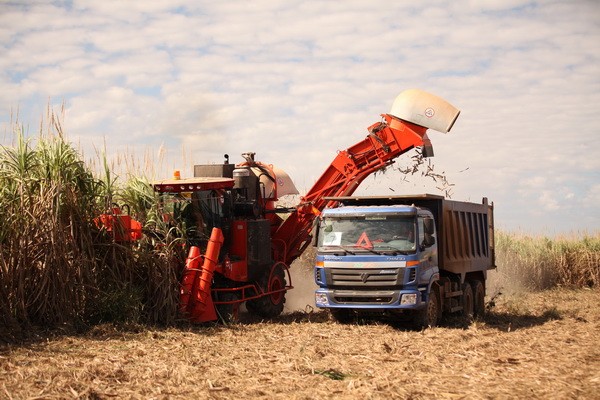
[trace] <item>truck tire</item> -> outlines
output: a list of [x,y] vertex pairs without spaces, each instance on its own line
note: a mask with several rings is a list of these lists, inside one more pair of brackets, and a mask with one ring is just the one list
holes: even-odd
[[416,318],[416,323],[418,328],[422,328],[433,327],[437,326],[441,316],[440,302],[438,290],[434,287],[432,287],[426,307],[418,312]]
[[463,305],[462,315],[466,320],[470,322],[474,316],[474,297],[473,290],[469,282],[464,282],[462,290],[463,291],[462,298],[462,307]]
[[474,317],[479,318],[483,317],[485,313],[485,289],[483,283],[479,280],[475,280],[471,282],[473,287],[474,299]]
[[[250,313],[263,318],[273,318],[280,315],[282,313],[286,299],[285,298],[286,292],[284,291],[263,296],[259,298],[247,301],[246,304],[247,309]],[[285,288],[287,284],[285,277],[285,273],[282,264],[277,263],[273,268],[272,271],[267,271],[258,282],[263,289],[268,292]]]
[[355,317],[353,311],[349,309],[340,309],[334,308],[336,309],[329,309],[331,315],[334,320],[340,323],[344,324],[353,322]]

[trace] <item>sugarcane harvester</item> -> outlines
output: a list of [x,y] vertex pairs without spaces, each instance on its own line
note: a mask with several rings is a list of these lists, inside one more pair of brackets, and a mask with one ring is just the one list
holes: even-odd
[[[325,198],[350,196],[363,180],[373,173],[391,165],[397,157],[416,147],[422,147],[423,157],[433,156],[433,150],[426,131],[430,129],[445,133],[450,131],[460,111],[445,100],[417,89],[403,91],[396,99],[389,114],[382,114],[382,120],[370,126],[366,138],[350,147],[339,152],[323,174],[293,209],[276,206],[280,196],[298,193],[288,175],[274,166],[256,161],[253,153],[243,153],[244,161],[236,165],[230,164],[226,154],[224,164],[195,165],[193,178],[183,179],[175,178],[154,183],[154,190],[166,196],[181,200],[184,206],[175,211],[185,222],[190,246],[180,292],[180,314],[194,322],[201,322],[235,318],[240,304],[245,303],[249,312],[264,318],[275,317],[283,311],[286,291],[293,288],[289,267],[303,252],[310,243],[314,220],[324,208],[334,206],[336,202]],[[280,217],[287,213],[287,218]]]

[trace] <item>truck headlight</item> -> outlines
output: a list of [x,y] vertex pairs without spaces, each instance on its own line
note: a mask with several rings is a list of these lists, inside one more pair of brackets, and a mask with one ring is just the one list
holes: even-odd
[[417,302],[417,294],[415,293],[410,293],[406,294],[402,294],[400,304],[403,305],[415,305]]
[[317,306],[322,305],[326,305],[328,302],[327,295],[324,293],[315,293],[315,302]]

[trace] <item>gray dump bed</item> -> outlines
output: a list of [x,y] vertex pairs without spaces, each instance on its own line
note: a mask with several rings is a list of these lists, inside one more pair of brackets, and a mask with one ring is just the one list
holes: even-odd
[[327,198],[327,200],[335,200],[346,206],[355,205],[391,205],[395,204],[412,205],[430,210],[434,216],[436,224],[438,249],[439,253],[439,268],[455,273],[460,273],[491,269],[495,268],[493,204],[489,205],[486,197],[481,203],[475,203],[447,200],[442,196],[427,194],[420,195],[363,197],[345,197]]

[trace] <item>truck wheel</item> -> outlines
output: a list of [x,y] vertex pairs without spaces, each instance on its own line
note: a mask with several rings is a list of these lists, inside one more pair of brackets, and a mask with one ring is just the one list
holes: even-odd
[[428,301],[426,307],[418,312],[416,320],[418,327],[421,328],[433,327],[437,326],[439,320],[441,316],[440,303],[439,296],[438,292],[435,287],[432,287]]
[[463,285],[462,305],[463,307],[462,313],[463,317],[469,321],[473,320],[474,312],[474,299],[473,290],[471,286],[467,281]]
[[[250,300],[246,302],[247,309],[250,313],[263,318],[272,318],[280,315],[284,307],[286,291],[280,291],[256,299]],[[287,284],[285,277],[285,273],[282,264],[278,263],[273,267],[272,271],[267,271],[259,281],[260,286],[267,292],[279,290],[285,288]]]
[[472,281],[474,297],[474,317],[479,318],[483,317],[485,310],[485,289],[483,283],[479,280]]
[[344,324],[353,322],[354,318],[354,314],[351,310],[347,309],[343,309],[331,308],[333,309],[329,309],[330,313],[334,320],[335,320],[340,323]]

